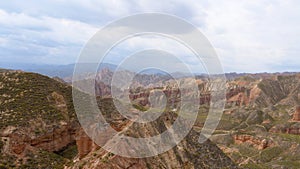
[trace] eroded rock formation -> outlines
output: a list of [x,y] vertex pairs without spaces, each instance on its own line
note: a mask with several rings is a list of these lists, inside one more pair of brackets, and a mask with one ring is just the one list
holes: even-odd
[[300,124],[298,123],[290,125],[277,125],[272,127],[269,131],[269,132],[276,133],[292,134],[296,135],[300,135]]
[[[83,169],[104,168],[155,168],[153,169],[160,168],[236,168],[235,164],[214,144],[209,140],[202,144],[198,143],[199,133],[193,130],[191,130],[187,137],[176,146],[165,153],[152,157],[139,159],[133,158],[127,158],[112,154],[99,147],[98,148],[94,148],[93,144],[81,129],[77,141],[79,156],[81,159],[70,168],[74,168],[82,167]],[[177,116],[175,113],[169,112],[159,117],[157,120],[151,123],[142,124],[138,123],[130,123],[122,121],[118,121],[117,123],[125,123],[127,130],[119,131],[125,135],[133,136],[138,138],[149,137],[155,135],[157,135],[163,131],[173,123]],[[125,144],[133,144],[131,143],[125,142],[120,145],[116,145],[121,152],[133,151],[133,147]],[[113,111],[108,113],[110,117],[115,117],[116,112]],[[139,147],[139,145],[135,145],[135,147]],[[114,122],[112,126],[116,125]],[[107,121],[113,121],[112,119]]]
[[293,120],[296,121],[300,121],[300,106],[297,106],[295,112],[293,116]]
[[78,158],[81,159],[85,156],[92,151],[96,150],[99,146],[96,145],[92,140],[85,132],[82,128],[77,132],[76,137],[76,142],[78,153]]
[[64,125],[57,127],[47,133],[34,137],[30,137],[25,131],[19,130],[15,130],[8,133],[2,134],[1,137],[6,138],[7,138],[9,147],[8,152],[9,153],[20,155],[21,154],[27,149],[39,149],[51,152],[55,152],[60,150],[69,145],[75,142],[75,140],[76,126],[67,125]]
[[235,135],[234,137],[234,140],[236,144],[248,143],[252,145],[258,149],[261,150],[266,148],[269,147],[273,146],[273,142],[270,140],[265,139],[256,137],[254,136],[243,134],[239,135]]

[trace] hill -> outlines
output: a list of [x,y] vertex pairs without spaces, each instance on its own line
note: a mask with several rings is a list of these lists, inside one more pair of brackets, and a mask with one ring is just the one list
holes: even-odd
[[[75,138],[75,133],[79,126],[76,117],[72,102],[71,92],[73,88],[48,77],[34,73],[30,73],[8,70],[0,72],[0,129],[1,153],[0,164],[1,168],[62,168],[64,164],[76,155],[76,147],[74,150]],[[66,156],[65,152],[71,152]]]

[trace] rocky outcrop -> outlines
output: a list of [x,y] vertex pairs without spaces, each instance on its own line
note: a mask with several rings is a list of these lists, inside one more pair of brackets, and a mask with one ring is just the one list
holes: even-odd
[[294,124],[285,124],[273,126],[269,131],[269,132],[274,133],[280,133],[289,134],[300,135],[300,124],[298,123]]
[[111,89],[109,85],[105,84],[104,83],[100,81],[101,82],[96,81],[95,88],[95,92],[97,96],[111,96]]
[[69,125],[65,125],[53,129],[53,131],[49,133],[33,139],[31,140],[30,141],[30,145],[47,151],[54,152],[59,151],[70,144],[74,143],[75,142],[75,138],[76,128],[74,128]]
[[7,153],[11,153],[13,154],[20,155],[24,153],[26,149],[30,150],[31,149],[38,149],[46,151],[53,152],[59,151],[61,150],[70,144],[74,143],[75,141],[75,135],[77,126],[65,125],[61,125],[63,126],[58,126],[51,131],[47,132],[49,133],[42,134],[39,136],[29,137],[31,136],[26,133],[26,130],[17,130],[17,129],[8,133],[4,133],[0,135],[1,137],[6,138],[9,142],[8,141],[9,148]]
[[[253,100],[250,99],[255,99],[255,97],[257,97],[252,94],[257,91],[253,90],[251,94],[250,90],[242,86],[231,86],[228,90],[226,94],[227,102],[228,105],[236,106],[240,106],[247,105]],[[175,102],[175,103],[180,101],[180,94],[185,91],[185,95],[188,93],[192,93],[195,91],[188,91],[190,90],[182,91],[181,91],[177,89],[164,89],[163,92],[167,98],[171,98],[169,100],[170,103]],[[148,91],[141,91],[138,93],[130,93],[129,98],[133,101],[137,100],[138,101],[140,105],[145,106],[149,104],[148,98],[149,96],[149,91],[147,90],[152,90],[150,89],[146,90]],[[211,100],[211,95],[206,86],[202,88],[200,88],[200,92],[199,103],[200,105],[209,104],[210,104]],[[206,82],[205,84],[201,84],[204,85],[208,85]]]
[[268,140],[264,138],[260,138],[253,136],[245,134],[240,134],[242,135],[234,135],[234,140],[235,144],[238,144],[247,143],[254,146],[255,147],[260,150],[264,149],[268,147],[272,147],[273,146],[273,142],[270,140]]
[[248,105],[249,101],[248,96],[249,98],[248,93],[250,92],[247,92],[248,90],[246,87],[238,85],[234,84],[236,85],[229,85],[229,88],[226,95],[227,100],[227,104],[234,106],[237,106]]
[[293,121],[300,121],[300,106],[297,106],[294,114],[293,115]]
[[[251,83],[243,81],[236,81],[232,82],[228,82],[227,86],[228,86],[226,94],[226,101],[228,106],[247,106],[254,103],[261,94],[262,93],[261,89],[259,89],[256,82]],[[210,104],[211,101],[210,86],[209,82],[203,82],[199,83],[199,88],[200,94],[199,101],[199,105]],[[162,89],[163,92],[167,98],[172,98],[168,101],[173,102],[171,101],[179,102],[180,100],[180,94],[188,95],[186,94],[191,93],[195,92],[193,91],[188,91],[190,90],[182,91],[177,90],[179,89],[173,88],[166,88]],[[133,101],[137,100],[140,104],[144,106],[149,104],[149,102],[147,98],[149,97],[149,90],[151,90],[151,88],[146,89],[148,90],[139,90],[139,92],[134,92],[129,95],[130,99]],[[99,90],[106,91],[107,86],[99,85],[98,87],[104,86],[103,87],[103,89],[99,89]]]
[[[293,104],[297,102],[297,97],[300,90],[298,76],[286,74],[278,75],[274,75],[270,74],[266,75],[259,74],[256,78],[248,77],[241,77],[227,82],[227,90],[226,94],[227,106],[236,106],[240,107],[245,106],[249,106],[266,107],[280,102],[285,105]],[[171,80],[163,81],[164,76],[157,76],[155,82],[148,80],[155,76],[144,75],[138,78],[135,85],[136,88],[131,89],[130,99],[139,103],[140,105],[145,106],[149,104],[148,98],[149,96],[149,90],[158,87],[164,92],[167,98],[172,98],[175,102],[179,102],[180,94],[191,94],[195,91],[179,91]],[[101,72],[97,82],[96,83],[96,94],[102,96],[111,96],[109,84],[109,80],[113,74],[112,72]],[[198,86],[200,93],[200,98],[199,103],[202,105],[209,104],[211,100],[211,96],[210,92],[211,86],[210,82],[206,78],[199,80],[197,79]],[[147,78],[146,82],[143,81]]]
[[92,151],[96,151],[95,150],[100,147],[99,146],[95,144],[92,140],[85,132],[82,128],[76,133],[76,142],[78,153],[78,158],[81,159],[86,156],[86,155]]

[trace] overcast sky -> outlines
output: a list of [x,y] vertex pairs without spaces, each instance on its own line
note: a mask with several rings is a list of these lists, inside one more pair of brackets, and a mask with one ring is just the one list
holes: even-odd
[[[0,62],[17,63],[62,64],[70,64],[75,62],[84,45],[100,28],[117,19],[134,14],[146,12],[161,12],[175,15],[185,19],[199,28],[215,48],[226,72],[265,72],[288,71],[300,71],[300,0],[220,0],[216,1],[202,0],[197,1],[189,0],[171,0],[157,1],[145,0],[129,1],[103,0],[99,1],[85,0],[54,0],[48,1],[28,0],[24,1],[14,0],[0,1]],[[127,41],[127,47],[134,48],[143,44],[151,46],[172,46],[172,42],[152,40],[148,37]],[[114,51],[114,56],[118,56],[118,52],[123,50]],[[114,62],[115,58],[111,57],[108,61]]]

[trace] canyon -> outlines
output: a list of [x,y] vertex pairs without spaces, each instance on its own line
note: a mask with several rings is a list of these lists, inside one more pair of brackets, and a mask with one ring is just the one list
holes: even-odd
[[[298,165],[296,161],[300,159],[299,155],[300,121],[300,74],[275,74],[253,75],[249,74],[232,78],[227,80],[226,101],[224,113],[211,139],[202,144],[198,143],[199,133],[204,124],[210,108],[211,96],[211,84],[208,77],[195,77],[200,93],[200,99],[192,102],[200,105],[199,112],[194,128],[182,142],[172,149],[158,156],[139,159],[122,157],[106,151],[96,144],[85,132],[79,123],[72,102],[72,87],[60,79],[54,79],[34,73],[7,70],[0,72],[0,118],[1,122],[0,135],[1,154],[0,167],[5,168],[46,168],[103,168],[221,168],[249,168],[258,167],[275,168],[289,163],[291,169]],[[149,131],[154,131],[154,135],[173,124],[171,119],[176,119],[176,112],[180,107],[180,95],[193,94],[193,90],[184,90],[180,91],[173,78],[160,75],[143,75],[137,78],[133,86],[128,90],[130,99],[135,108],[139,110],[146,110],[151,106],[149,100],[149,93],[155,89],[162,90],[167,99],[167,107],[163,115],[157,119],[161,125],[132,126],[127,132],[137,136],[142,136]],[[96,92],[99,109],[105,111],[105,117],[110,125],[118,131],[122,131],[129,124],[129,120],[119,114],[115,108],[111,94],[110,83],[113,73],[109,69],[104,69],[97,74],[96,85]],[[187,76],[182,80],[189,81]]]

